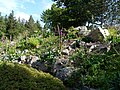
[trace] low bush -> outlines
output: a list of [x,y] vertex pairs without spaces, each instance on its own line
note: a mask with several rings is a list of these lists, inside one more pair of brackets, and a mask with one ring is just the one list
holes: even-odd
[[117,32],[118,32],[115,27],[109,27],[108,32],[109,30],[110,36],[115,37],[117,36]]
[[74,39],[78,38],[79,34],[79,30],[76,30],[73,26],[68,29],[67,37],[70,39]]
[[41,70],[40,72],[28,66],[20,64],[16,64],[5,62],[0,62],[0,90],[66,90],[62,82],[63,81],[58,80],[60,79],[55,78],[49,74],[45,73],[44,74]]
[[83,38],[82,37],[82,41],[86,42],[87,43],[93,42],[95,41],[91,38],[86,36]]
[[30,45],[30,49],[31,48],[35,47],[36,48],[40,43],[38,38],[32,37],[28,39],[28,45]]
[[80,52],[79,52],[71,58],[75,63],[75,67],[79,69],[78,70],[72,74],[72,76],[68,79],[69,80],[64,83],[70,87],[72,87],[73,84],[75,88],[79,88],[79,89],[83,86],[87,86],[91,88],[92,86],[92,88],[96,88],[102,90],[119,90],[120,86],[120,55],[113,55],[115,54],[109,55],[92,55],[84,54]]

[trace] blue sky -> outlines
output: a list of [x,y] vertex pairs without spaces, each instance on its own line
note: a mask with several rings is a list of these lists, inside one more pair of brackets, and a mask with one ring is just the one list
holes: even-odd
[[0,12],[2,12],[2,15],[7,15],[5,14],[9,15],[9,13],[13,10],[14,10],[15,16],[16,18],[20,17],[26,19],[24,20],[28,20],[30,15],[32,15],[35,20],[40,20],[40,16],[42,13],[42,12],[51,7],[52,3],[53,3],[52,0],[0,0]]

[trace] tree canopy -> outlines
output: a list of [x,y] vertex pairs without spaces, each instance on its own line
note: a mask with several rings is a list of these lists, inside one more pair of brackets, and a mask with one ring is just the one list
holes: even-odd
[[9,39],[12,40],[15,38],[17,38],[21,33],[24,37],[25,36],[28,34],[29,36],[33,35],[37,32],[41,32],[42,28],[39,22],[40,21],[34,21],[33,16],[32,18],[32,14],[30,17],[28,21],[22,20],[20,18],[16,19],[14,15],[14,11],[12,11],[7,17],[7,15],[5,16],[1,16],[1,12],[0,15],[0,37],[5,36]]
[[57,26],[58,23],[61,27],[68,28],[71,26],[77,27],[78,26],[86,25],[86,22],[91,23],[98,23],[98,21],[101,25],[105,23],[110,24],[111,20],[112,22],[117,19],[119,18],[115,18],[119,16],[119,13],[118,15],[120,1],[118,0],[113,0],[115,1],[111,0],[51,0],[55,2],[52,6],[51,9],[49,9],[43,12],[42,15],[42,20],[48,28],[53,28]]

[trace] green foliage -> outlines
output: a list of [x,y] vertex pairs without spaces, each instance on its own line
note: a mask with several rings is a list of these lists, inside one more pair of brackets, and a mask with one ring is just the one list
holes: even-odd
[[72,26],[76,27],[79,26],[86,25],[86,22],[88,22],[89,26],[92,22],[92,24],[96,24],[96,22],[100,22],[100,25],[105,24],[113,25],[118,24],[120,20],[119,19],[119,12],[118,14],[120,7],[119,9],[120,1],[118,0],[114,1],[114,2],[111,0],[80,0],[53,0],[55,3],[50,7],[52,8],[45,11],[44,11],[41,17],[43,22],[44,22],[46,26],[53,29],[58,24],[62,25],[60,26],[66,28],[68,28],[67,29]]
[[110,51],[109,54],[116,54],[120,55],[119,52],[120,54],[119,50],[120,52],[119,44],[120,46],[120,35],[118,30],[116,29],[118,28],[113,27],[109,27],[109,29],[108,29],[110,34],[107,38],[107,40],[111,42],[111,46],[112,46]]
[[43,12],[41,17],[43,22],[45,23],[45,27],[46,27],[50,29],[52,29],[58,25],[58,24],[62,24],[65,22],[62,23],[61,20],[63,19],[61,15],[63,10],[65,10],[63,8],[59,8],[55,5],[57,4],[53,4],[51,7],[51,9],[49,9]]
[[[72,61],[73,59],[75,63],[74,66],[79,69],[75,72],[73,74],[69,79],[67,82],[68,86],[72,86],[74,83],[75,87],[80,88],[80,86],[86,86],[99,89],[106,90],[118,90],[120,87],[120,80],[119,82],[120,75],[119,77],[120,71],[120,55],[113,55],[115,54],[109,55],[89,55],[82,52],[79,52],[75,54],[72,58]],[[114,88],[116,89],[111,89]]]
[[115,27],[110,27],[108,30],[110,34],[110,36],[115,37],[117,36],[117,31]]
[[0,49],[2,46],[2,42],[0,40]]
[[10,63],[4,62],[0,62],[0,90],[11,90],[9,89],[16,90],[66,90],[62,82],[63,81],[58,80],[60,79],[55,78],[49,74],[45,73],[44,74],[41,70],[40,72],[32,68],[25,65],[22,65]]
[[21,50],[24,51],[22,50],[27,49],[27,43],[26,39],[21,39],[18,43],[16,47]]
[[69,39],[74,39],[78,38],[79,30],[77,30],[73,27],[70,27],[68,30],[68,31],[67,35]]
[[14,11],[13,11],[8,15],[10,16],[5,15],[7,16],[1,16],[0,14],[0,37],[2,37],[2,35],[6,36],[8,39],[13,40],[19,37],[19,35],[21,35],[22,33],[23,37],[32,36],[30,35],[36,36],[34,35],[39,36],[41,33],[42,27],[40,25],[39,21],[34,22],[34,20],[32,16],[30,16],[29,20],[25,22],[26,21],[19,18],[17,20],[14,15]]
[[39,55],[40,60],[44,62],[46,62],[46,65],[48,68],[50,72],[51,70],[56,59],[55,60],[56,56],[57,56],[60,54],[58,53],[59,49],[59,40],[57,36],[54,36],[50,35],[49,37],[43,38],[42,39],[42,44],[38,47],[40,48],[37,48],[34,52],[38,55]]
[[27,44],[29,47],[30,45],[30,48],[38,47],[40,43],[38,38],[37,37],[35,38],[36,37],[32,37],[28,39]]
[[25,49],[30,49],[31,50],[37,48],[35,49],[39,48],[39,47],[42,42],[42,40],[41,40],[37,37],[31,37],[29,38],[24,39],[26,38],[24,38],[19,41],[16,46],[17,48],[23,51]]
[[19,34],[19,32],[17,28],[17,23],[18,25],[17,21],[14,16],[14,11],[12,11],[8,17],[6,25],[6,32],[5,32],[7,37],[12,40],[13,40],[13,38]]
[[[2,37],[2,42],[0,42],[0,60],[12,61],[18,59],[22,55],[38,55],[39,59],[44,62],[45,62],[45,64],[50,70],[50,72],[53,68],[54,63],[56,58],[60,56],[60,46],[62,46],[62,40],[66,39],[66,38],[56,36],[50,31],[55,30],[54,32],[60,32],[60,29],[65,27],[67,31],[62,31],[63,35],[64,33],[68,33],[66,37],[69,39],[76,39],[78,40],[82,38],[83,41],[90,42],[96,41],[91,38],[86,37],[84,38],[79,36],[79,31],[75,30],[75,28],[70,26],[76,26],[85,25],[86,22],[91,23],[95,22],[96,21],[100,21],[102,24],[103,15],[104,15],[107,8],[105,8],[106,3],[100,0],[70,0],[57,0],[56,4],[53,4],[51,8],[43,12],[42,16],[42,20],[45,24],[45,30],[42,30],[42,29],[38,20],[36,23],[31,15],[29,19],[26,23],[23,19],[23,21],[15,19],[13,10],[8,17],[6,16],[4,17],[0,15],[0,37]],[[105,90],[110,90],[108,89],[117,90],[120,88],[120,57],[118,52],[118,55],[112,54],[114,53],[107,55],[96,55],[86,54],[85,50],[84,50],[74,54],[71,59],[74,61],[74,67],[77,68],[77,71],[73,72],[72,76],[66,81],[65,81],[67,86],[71,87],[75,86],[73,87],[80,89],[81,86],[86,86],[95,88],[99,88]],[[0,90],[5,90],[3,89],[10,90],[8,89],[33,90],[63,90],[65,89],[61,81],[57,79],[52,77],[51,75],[43,73],[44,72],[39,72],[27,66],[9,63],[5,63],[1,62],[0,65]],[[112,41],[112,45],[115,49],[114,48],[115,52],[116,50],[120,51],[119,44],[120,46],[120,37],[116,29],[117,28],[109,28],[110,33],[110,37],[107,38],[111,41]],[[10,45],[11,39],[17,43],[14,46]],[[102,37],[98,37],[96,40],[97,42],[98,40],[102,41]],[[92,36],[93,36],[97,35],[95,31]],[[10,40],[7,40],[6,36],[10,39]],[[51,30],[47,31],[48,27]],[[12,39],[9,37],[12,36]],[[57,26],[59,26],[59,30],[58,28]],[[109,0],[105,1],[108,2]],[[82,47],[79,48],[82,49]]]
[[42,44],[39,49],[40,53],[38,52],[41,56],[40,56],[42,60],[49,61],[50,61],[51,65],[53,63],[55,58],[58,54],[59,48],[59,40],[57,36],[50,36],[48,37],[43,39],[44,42]]
[[87,43],[93,42],[95,41],[91,38],[86,36],[82,38],[82,42],[83,41]]
[[44,42],[43,43],[42,47],[46,49],[51,50],[54,48],[56,48],[57,45],[58,47],[59,41],[58,36],[50,36],[48,37],[43,39]]
[[6,26],[5,21],[3,17],[4,16],[0,16],[0,37],[2,37],[2,35],[5,31],[6,33]]
[[117,37],[118,33],[118,32],[115,27],[110,27],[108,30],[110,34],[108,37],[108,40],[110,40],[114,42],[115,42],[118,40],[116,39],[120,37]]
[[36,32],[40,32],[41,31],[41,27],[39,21],[37,21],[35,22],[32,16],[32,14],[27,22],[26,20],[25,26],[27,31],[28,31],[29,35],[30,36],[36,33]]

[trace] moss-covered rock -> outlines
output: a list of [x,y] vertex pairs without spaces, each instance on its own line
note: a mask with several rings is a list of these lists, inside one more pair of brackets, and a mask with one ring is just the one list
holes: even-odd
[[63,81],[58,80],[60,79],[55,78],[51,75],[43,72],[41,70],[40,72],[28,66],[24,65],[15,64],[6,62],[0,62],[0,90],[65,90],[65,88],[62,82]]

